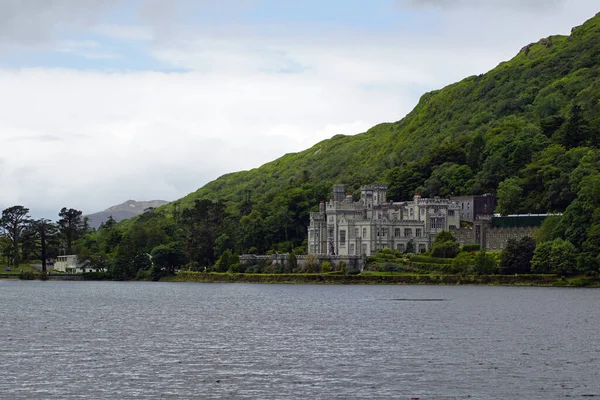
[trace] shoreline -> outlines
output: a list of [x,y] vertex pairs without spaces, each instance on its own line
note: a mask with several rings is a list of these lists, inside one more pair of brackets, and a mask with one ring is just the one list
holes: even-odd
[[359,275],[299,274],[240,274],[218,273],[182,272],[176,275],[161,278],[161,282],[227,283],[292,284],[356,284],[433,285],[479,285],[512,286],[566,287],[587,287],[600,288],[600,278],[594,277],[582,277],[562,278],[555,275],[436,275]]
[[[338,285],[445,285],[449,286],[468,285],[510,286],[551,287],[575,287],[600,288],[600,277],[576,276],[567,278],[554,275],[458,275],[418,274],[386,274],[382,273],[370,274],[351,274],[345,275],[339,274],[276,274],[208,273],[200,272],[182,271],[177,274],[161,278],[159,282],[218,283],[282,284],[315,284]],[[48,274],[44,280],[61,281],[113,281],[105,275],[100,278],[93,275],[76,275]],[[36,275],[23,279],[17,274],[0,276],[0,280],[41,280],[40,276]]]

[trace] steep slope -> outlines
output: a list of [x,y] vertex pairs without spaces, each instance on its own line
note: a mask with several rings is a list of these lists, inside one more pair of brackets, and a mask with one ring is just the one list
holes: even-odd
[[118,205],[112,206],[103,211],[87,215],[85,216],[89,218],[89,225],[95,229],[99,228],[101,224],[105,222],[111,216],[118,222],[142,214],[146,209],[159,207],[169,203],[166,201],[161,200],[141,201],[130,200]]

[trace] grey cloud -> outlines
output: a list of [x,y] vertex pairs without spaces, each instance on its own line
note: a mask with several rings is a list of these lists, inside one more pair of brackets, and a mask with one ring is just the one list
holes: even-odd
[[[104,14],[113,10],[119,5],[130,6],[129,0],[0,0],[0,46],[37,46],[56,40],[65,30],[84,31],[97,25]],[[228,14],[256,4],[257,0],[145,0],[140,2],[135,11],[145,23],[164,35],[176,26],[177,19],[181,16],[186,16],[209,11],[219,11]]]
[[0,44],[21,46],[34,45],[54,39],[58,30],[68,28],[80,29],[92,25],[102,14],[123,0],[0,0]]

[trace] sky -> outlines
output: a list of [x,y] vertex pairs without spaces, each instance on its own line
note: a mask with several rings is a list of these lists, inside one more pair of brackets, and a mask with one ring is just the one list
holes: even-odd
[[157,0],[0,0],[0,210],[17,204],[29,207],[31,216],[55,219],[61,207],[81,209],[86,215],[129,200],[178,199],[226,173],[255,168],[284,154],[300,151],[337,134],[354,135],[379,123],[399,120],[414,107],[423,93],[489,70],[514,56],[522,47],[549,35],[565,34],[600,11],[596,0]]

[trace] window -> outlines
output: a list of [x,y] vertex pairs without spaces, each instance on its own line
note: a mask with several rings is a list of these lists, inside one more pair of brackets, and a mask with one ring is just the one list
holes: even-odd
[[355,255],[355,246],[354,244],[350,244],[349,249],[350,249],[349,254],[351,255]]
[[431,229],[443,229],[444,227],[444,219],[442,218],[431,218],[431,220],[430,225]]
[[403,244],[397,244],[397,249],[402,252],[406,251],[405,250],[405,245]]
[[422,253],[426,251],[426,245],[424,244],[419,244],[419,253]]
[[340,230],[340,244],[341,246],[345,246],[346,238],[346,230]]
[[404,232],[404,236],[407,237],[413,236],[412,235],[412,229],[410,228],[405,228]]
[[367,237],[367,230],[368,229],[364,228],[363,229],[362,237],[365,238]]
[[417,228],[416,231],[416,237],[421,237],[422,231],[421,229]]
[[401,229],[399,228],[395,228],[394,231],[394,236],[396,237],[400,237],[401,235]]
[[448,212],[448,216],[453,217],[455,216],[455,211],[453,210],[449,210]]
[[355,228],[355,238],[358,238],[359,236],[359,228]]
[[367,244],[363,244],[362,247],[363,254],[368,254],[368,248]]

